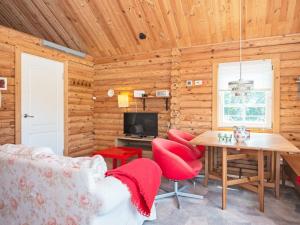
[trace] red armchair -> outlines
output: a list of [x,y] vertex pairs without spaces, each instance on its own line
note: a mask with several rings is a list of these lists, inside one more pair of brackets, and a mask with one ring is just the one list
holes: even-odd
[[198,160],[190,149],[184,145],[176,142],[160,138],[157,138],[152,141],[152,148],[154,161],[159,165],[162,171],[163,176],[168,179],[174,181],[174,190],[171,192],[163,194],[156,196],[156,200],[164,198],[171,197],[175,196],[177,201],[178,208],[180,208],[179,196],[193,198],[202,199],[203,196],[182,192],[182,190],[187,187],[185,186],[179,189],[178,188],[178,182],[183,180],[192,179],[196,177],[199,173],[202,168],[202,163]]
[[199,159],[203,157],[205,153],[205,146],[197,146],[195,147],[188,142],[196,137],[195,136],[189,133],[185,132],[175,129],[170,129],[168,132],[168,139],[182,144],[186,146],[192,150],[195,157]]

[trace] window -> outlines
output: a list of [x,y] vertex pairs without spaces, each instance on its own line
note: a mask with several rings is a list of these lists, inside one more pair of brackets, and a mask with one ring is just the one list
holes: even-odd
[[218,108],[218,127],[230,127],[243,125],[250,128],[257,128],[270,129],[272,128],[273,100],[273,73],[271,60],[257,60],[253,61],[243,61],[242,68],[242,78],[246,80],[254,80],[254,88],[249,98],[243,99],[238,98],[232,95],[228,87],[228,82],[230,81],[239,79],[239,62],[223,63],[219,64],[218,71],[218,94],[217,98]]

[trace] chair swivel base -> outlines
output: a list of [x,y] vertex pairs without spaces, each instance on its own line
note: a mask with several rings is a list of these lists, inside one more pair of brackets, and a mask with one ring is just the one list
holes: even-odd
[[201,195],[192,194],[184,192],[181,192],[188,186],[184,186],[179,189],[178,188],[178,181],[174,181],[174,191],[162,194],[156,196],[155,200],[159,200],[164,198],[173,197],[175,196],[177,202],[177,206],[179,210],[180,209],[180,205],[179,196],[181,197],[185,197],[197,199],[201,199],[205,198]]

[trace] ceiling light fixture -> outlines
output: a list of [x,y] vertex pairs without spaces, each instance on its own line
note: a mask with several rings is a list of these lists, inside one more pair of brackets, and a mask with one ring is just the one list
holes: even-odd
[[239,45],[240,51],[239,58],[240,61],[239,80],[229,82],[228,84],[229,88],[234,96],[239,97],[246,97],[250,95],[254,85],[254,81],[252,80],[243,80],[242,77],[242,0],[240,0],[240,24],[239,22],[240,28],[240,41]]

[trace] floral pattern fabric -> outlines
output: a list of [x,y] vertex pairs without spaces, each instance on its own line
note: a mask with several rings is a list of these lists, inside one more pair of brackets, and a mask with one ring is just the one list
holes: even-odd
[[54,155],[49,149],[30,148],[20,145],[5,145],[0,147],[0,224],[11,225],[79,225],[92,224],[91,219],[99,216],[99,211],[101,211],[102,203],[93,192],[95,186],[102,180],[107,169],[106,164],[101,156],[90,157],[72,158]]

